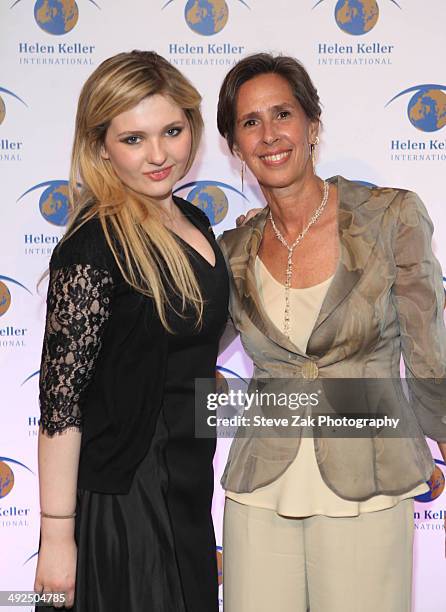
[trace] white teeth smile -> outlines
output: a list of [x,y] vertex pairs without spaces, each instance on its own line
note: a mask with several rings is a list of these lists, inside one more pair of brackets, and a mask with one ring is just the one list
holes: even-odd
[[274,161],[279,161],[289,156],[290,152],[291,151],[289,151],[278,154],[261,156],[263,157],[261,158],[267,161],[271,161],[276,162]]

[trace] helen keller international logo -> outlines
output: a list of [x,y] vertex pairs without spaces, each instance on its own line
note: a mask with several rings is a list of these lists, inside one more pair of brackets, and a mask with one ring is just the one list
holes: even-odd
[[446,124],[446,86],[437,84],[424,84],[411,87],[402,91],[393,97],[386,105],[386,107],[400,97],[409,93],[413,94],[408,102],[407,115],[410,122],[417,129],[424,132],[434,132],[443,128]]
[[[13,284],[25,290],[31,295],[31,291],[21,283],[19,281],[9,277],[0,275],[0,317],[6,314],[10,308],[12,303],[11,292],[8,284]],[[1,332],[0,330],[0,335],[2,335]]]
[[210,221],[211,225],[215,226],[225,219],[229,206],[228,197],[225,191],[233,192],[247,200],[246,196],[241,192],[230,185],[222,182],[214,181],[194,181],[177,187],[174,193],[185,190],[189,190],[186,199],[196,206],[206,214]]
[[[23,490],[29,490],[30,483],[23,477],[27,472],[34,476],[34,472],[26,465],[12,458],[0,456],[0,528],[26,527],[29,526],[28,521],[32,510],[28,507],[16,506],[12,500],[5,505],[4,500],[20,482]],[[18,474],[17,479],[14,472]]]
[[5,95],[10,96],[15,99],[22,103],[27,108],[27,104],[18,95],[11,91],[0,86],[0,126],[5,119],[7,114],[6,105],[4,99]]
[[0,500],[10,493],[13,488],[14,484],[14,474],[10,466],[2,460],[0,460]]
[[[229,9],[225,0],[188,0],[185,5],[184,14],[185,21],[192,31],[203,36],[211,36],[217,34],[226,26],[229,16]],[[161,7],[164,9],[175,0],[169,0]],[[237,0],[242,4],[248,8],[250,8],[244,0]]]
[[[336,22],[339,28],[346,33],[357,36],[366,34],[372,30],[378,22],[379,16],[379,4],[374,0],[337,0],[334,13]],[[315,8],[327,0],[319,0],[312,8]],[[399,4],[394,0],[387,0],[400,8]]]
[[[42,30],[49,34],[60,36],[71,32],[77,24],[79,16],[79,9],[76,0],[37,0],[34,5],[34,17],[37,24]],[[24,0],[16,0],[11,7],[12,8]],[[98,4],[93,0],[86,0],[99,8]]]
[[6,457],[0,456],[0,499],[2,499],[10,493],[14,487],[15,481],[14,472],[9,464],[17,465],[23,468],[32,474],[35,474],[26,465],[16,460]]
[[32,187],[26,191],[16,200],[19,201],[28,194],[34,191],[45,187],[39,199],[39,209],[42,216],[46,221],[54,225],[62,227],[66,225],[68,219],[69,207],[68,180],[53,180],[40,183]]

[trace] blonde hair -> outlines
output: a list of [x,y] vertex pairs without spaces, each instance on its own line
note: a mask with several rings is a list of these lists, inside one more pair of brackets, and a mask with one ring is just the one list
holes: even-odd
[[[191,149],[184,174],[190,169],[200,142],[203,126],[200,110],[201,96],[188,80],[164,58],[153,52],[134,51],[116,55],[104,61],[91,75],[83,86],[78,103],[70,175],[70,220],[64,241],[86,222],[94,217],[99,218],[109,247],[126,282],[139,292],[154,299],[158,314],[164,327],[171,332],[166,316],[166,305],[183,316],[188,304],[195,310],[197,325],[202,321],[203,301],[196,277],[184,250],[162,222],[159,207],[156,202],[126,186],[115,173],[109,161],[102,158],[101,153],[108,127],[114,117],[134,107],[146,97],[156,94],[166,95],[184,111],[191,130]],[[180,297],[181,311],[175,309],[165,289]]]

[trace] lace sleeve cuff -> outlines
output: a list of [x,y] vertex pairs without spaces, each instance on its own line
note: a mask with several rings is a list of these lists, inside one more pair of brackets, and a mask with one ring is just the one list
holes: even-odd
[[78,264],[55,270],[51,272],[47,301],[47,314],[40,375],[41,430],[50,436],[61,433],[71,428],[80,430],[82,423],[82,398],[92,378],[96,361],[100,352],[104,330],[110,315],[111,301],[113,289],[113,279],[108,271],[95,268],[87,264]]

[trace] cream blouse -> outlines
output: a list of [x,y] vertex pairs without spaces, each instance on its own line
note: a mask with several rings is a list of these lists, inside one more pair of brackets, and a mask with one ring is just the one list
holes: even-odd
[[[284,473],[273,482],[250,493],[238,493],[227,491],[226,496],[240,503],[273,510],[281,515],[293,517],[303,517],[315,515],[323,515],[335,517],[357,516],[362,513],[377,511],[395,506],[402,500],[424,493],[429,490],[426,482],[399,496],[378,495],[361,502],[345,500],[334,493],[322,479],[316,458],[313,439],[309,437],[302,437],[300,447],[297,456]],[[306,352],[308,341],[333,276],[321,283],[307,288],[290,290],[290,316],[291,322],[290,339],[302,352]],[[282,330],[285,304],[285,288],[270,273],[259,257],[256,258],[256,278],[258,290],[266,312],[275,326]]]

